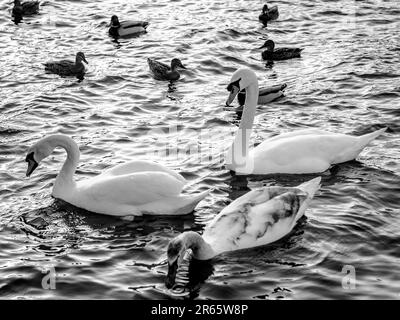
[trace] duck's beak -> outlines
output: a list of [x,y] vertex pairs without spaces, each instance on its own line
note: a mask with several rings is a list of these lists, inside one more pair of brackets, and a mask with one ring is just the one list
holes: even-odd
[[172,263],[168,263],[168,272],[165,284],[168,289],[172,288],[175,283],[175,280],[178,267],[178,259],[177,259]]
[[180,66],[180,67],[184,69],[187,69],[185,66],[184,67],[182,63]]
[[26,176],[29,177],[38,166],[38,163],[32,158],[34,157],[28,158],[27,156],[26,162],[28,162],[28,167],[26,172]]
[[85,59],[87,58],[83,58],[83,61],[87,64],[89,64],[87,60]]

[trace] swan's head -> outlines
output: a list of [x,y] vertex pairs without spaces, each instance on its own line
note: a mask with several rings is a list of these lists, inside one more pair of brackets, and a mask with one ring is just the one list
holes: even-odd
[[178,67],[181,68],[186,69],[186,67],[184,67],[180,59],[176,58],[174,58],[173,60],[172,58],[171,65],[171,69],[174,70],[178,68]]
[[179,267],[182,263],[185,253],[188,248],[187,243],[185,237],[181,234],[175,238],[170,241],[168,247],[167,251],[168,267],[168,272],[165,284],[167,288],[172,288],[175,282],[176,275]]
[[269,39],[270,40],[265,41],[263,45],[259,48],[261,49],[262,48],[266,48],[267,51],[273,52],[275,47],[275,44],[273,40]]
[[228,98],[225,105],[229,106],[233,101],[239,92],[245,89],[254,84],[258,87],[258,82],[256,74],[251,70],[246,68],[241,68],[243,69],[239,69],[233,74],[229,84],[228,85],[226,90],[230,92]]
[[88,64],[88,63],[83,52],[78,52],[76,55],[76,61],[79,62],[83,61]]
[[54,145],[50,143],[49,139],[44,138],[28,149],[25,161],[28,162],[28,167],[26,172],[26,176],[29,177],[38,166],[41,161],[52,153],[54,149]]

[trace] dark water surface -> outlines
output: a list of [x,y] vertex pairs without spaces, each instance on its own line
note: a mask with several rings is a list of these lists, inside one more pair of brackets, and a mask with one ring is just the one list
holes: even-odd
[[[258,109],[252,138],[257,143],[273,134],[311,127],[346,133],[362,134],[387,126],[389,130],[365,149],[357,161],[340,165],[323,174],[322,187],[303,218],[290,235],[273,245],[224,255],[193,267],[195,289],[191,296],[203,299],[306,299],[367,298],[400,299],[400,283],[399,119],[400,113],[400,6],[398,0],[380,1],[279,1],[280,19],[264,28],[256,19],[264,1],[121,1],[42,1],[40,15],[25,19],[17,26],[11,20],[11,1],[0,1],[0,298],[96,298],[129,299],[168,298],[163,285],[167,269],[165,252],[168,240],[185,230],[200,230],[226,205],[249,190],[264,185],[296,185],[314,176],[233,176],[224,168],[223,153],[230,144],[240,116],[234,109],[224,107],[227,85],[233,72],[240,66],[256,70],[261,85],[288,83],[285,98]],[[81,160],[76,176],[77,180],[94,176],[110,166],[132,159],[148,159],[159,161],[180,172],[189,180],[188,191],[193,192],[215,188],[190,216],[172,218],[149,217],[130,222],[80,211],[50,197],[52,185],[66,155],[59,150],[43,162],[30,179],[25,178],[25,150],[41,137],[53,133],[71,135],[80,146]],[[84,81],[44,74],[42,63],[52,59],[73,59],[77,51],[84,51],[90,64]],[[144,19],[150,22],[147,35],[115,42],[107,36],[107,25],[113,12],[123,19]],[[146,60],[147,56],[166,61],[178,56],[188,68],[173,86],[150,77]],[[305,46],[302,58],[265,65],[257,48],[268,38],[274,39],[278,46]],[[355,267],[357,288],[348,290],[342,287],[344,265]],[[57,270],[56,290],[43,290],[41,283],[45,272],[53,267]],[[177,145],[180,152],[164,155],[165,147]],[[198,152],[187,153],[194,147]]]

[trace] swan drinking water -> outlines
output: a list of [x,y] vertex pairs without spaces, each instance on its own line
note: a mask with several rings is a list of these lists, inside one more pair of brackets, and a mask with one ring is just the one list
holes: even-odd
[[186,182],[181,175],[159,164],[149,161],[137,160],[117,165],[92,178],[76,182],[73,177],[79,161],[80,153],[78,146],[71,138],[65,135],[58,134],[48,136],[40,140],[28,150],[26,158],[28,165],[26,175],[30,176],[42,160],[50,155],[56,147],[60,147],[65,149],[67,153],[67,158],[55,181],[52,194],[56,198],[61,199],[77,207],[98,213],[116,216],[137,216],[145,214],[154,215],[181,215],[191,213],[198,203],[207,195],[209,191],[194,195],[186,195],[180,194]]
[[179,267],[182,263],[186,251],[191,249],[193,258],[200,260],[208,260],[221,253],[264,245],[277,241],[289,233],[300,219],[320,186],[321,177],[317,177],[296,187],[285,187],[273,186],[251,191],[235,200],[222,210],[205,228],[203,235],[190,231],[182,233],[169,242],[167,253],[168,263],[168,274],[165,285],[170,288],[174,285],[177,272]]
[[317,129],[307,129],[284,133],[266,140],[253,149],[249,150],[250,137],[252,130],[259,92],[258,80],[256,74],[249,69],[244,68],[236,71],[233,75],[227,89],[230,93],[225,105],[229,106],[240,91],[246,88],[246,100],[240,125],[233,142],[228,151],[226,162],[227,168],[239,174],[270,174],[277,173],[294,174],[321,173],[328,169],[331,165],[349,161],[355,159],[364,148],[374,139],[384,132],[386,128],[381,129],[371,133],[360,136],[355,136],[338,133],[333,133]]

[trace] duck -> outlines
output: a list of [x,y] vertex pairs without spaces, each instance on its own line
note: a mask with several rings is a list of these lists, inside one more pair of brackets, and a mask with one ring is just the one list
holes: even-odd
[[246,98],[241,121],[233,142],[229,147],[226,156],[226,167],[238,175],[255,174],[308,174],[325,172],[332,165],[350,161],[356,158],[369,143],[383,133],[388,128],[383,128],[373,132],[359,136],[331,132],[314,128],[298,130],[280,134],[265,140],[251,150],[249,146],[259,93],[258,79],[254,71],[247,68],[242,68],[235,71],[227,88],[229,95],[225,105],[230,105],[241,90],[246,89]]
[[180,75],[177,70],[178,68],[187,69],[183,65],[180,59],[175,58],[171,60],[171,66],[169,66],[156,60],[149,58],[147,60],[150,69],[156,79],[161,80],[177,81],[180,77]]
[[301,57],[301,53],[303,49],[304,48],[281,48],[275,49],[275,44],[273,40],[270,39],[266,41],[265,42],[260,48],[266,48],[266,50],[262,52],[262,59],[272,61],[285,60],[294,58]]
[[93,178],[81,179],[75,182],[74,175],[79,162],[80,152],[78,145],[71,137],[63,134],[52,134],[41,139],[28,149],[25,161],[29,164],[25,176],[30,177],[41,161],[49,156],[58,147],[62,148],[68,153],[65,161],[55,180],[52,192],[52,197],[62,200],[79,208],[95,213],[118,217],[128,220],[137,216],[148,215],[183,215],[191,213],[200,201],[207,196],[209,190],[196,194],[181,194],[183,188],[187,182],[182,175],[158,163],[144,160],[134,160],[119,164],[106,170]]
[[148,27],[149,23],[150,22],[142,21],[128,21],[120,22],[117,16],[115,15],[114,14],[111,18],[111,21],[109,30],[109,34],[114,37],[119,37],[128,36],[132,35],[146,32],[146,28]]
[[291,232],[299,219],[303,216],[313,197],[320,187],[321,177],[317,177],[294,187],[269,186],[253,190],[234,200],[210,221],[206,226],[202,235],[193,231],[186,231],[173,238],[168,244],[167,253],[168,271],[165,283],[167,288],[174,288],[177,272],[189,250],[191,257],[197,260],[209,260],[222,253],[262,246],[272,243],[282,238]]
[[75,76],[79,78],[79,79],[83,79],[83,77],[86,71],[85,64],[84,66],[83,62],[88,63],[83,52],[78,52],[76,55],[75,64],[73,61],[65,60],[58,61],[54,62],[48,62],[44,64],[45,68],[45,71],[63,76]]
[[[287,84],[280,84],[282,85],[277,85],[269,87],[260,88],[259,91],[259,95],[257,103],[259,105],[267,104],[279,98],[284,95],[284,91],[287,86]],[[243,89],[238,93],[237,98],[239,105],[242,106],[244,105],[246,96],[246,91]]]
[[278,19],[279,15],[278,7],[276,5],[270,8],[269,8],[267,4],[264,4],[262,11],[262,12],[259,16],[259,20],[265,24],[269,21]]
[[19,0],[14,0],[14,6],[12,10],[12,15],[16,17],[20,17],[24,16],[31,15],[38,13],[39,9],[39,1],[28,1],[21,3],[21,1]]

